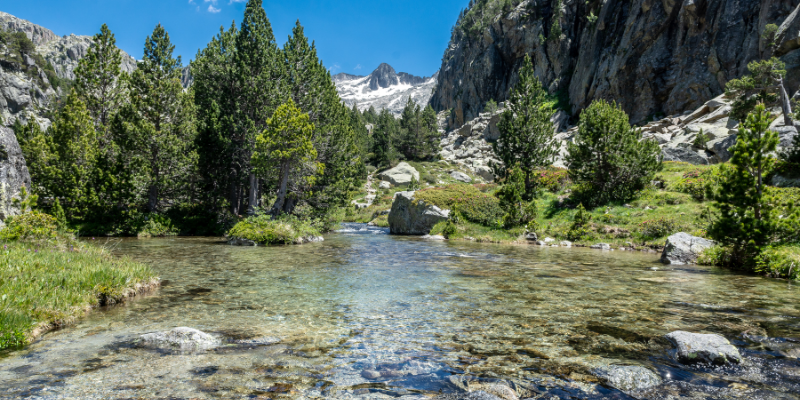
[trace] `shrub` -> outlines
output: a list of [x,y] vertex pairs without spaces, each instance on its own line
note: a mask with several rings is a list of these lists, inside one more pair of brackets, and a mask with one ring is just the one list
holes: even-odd
[[546,190],[553,193],[557,193],[564,189],[570,182],[568,171],[566,169],[554,167],[543,169],[541,169],[534,171],[533,176],[534,186],[541,189]]
[[578,132],[575,143],[569,143],[567,161],[570,177],[583,190],[575,195],[588,205],[595,206],[612,201],[625,201],[632,198],[649,184],[657,171],[661,170],[661,149],[655,140],[642,140],[641,131],[631,127],[627,115],[619,105],[600,100],[594,102],[581,113]]
[[11,217],[6,220],[7,225],[5,229],[0,230],[0,240],[9,241],[43,241],[56,240],[58,237],[58,223],[55,217],[36,211],[32,211],[16,216]]
[[225,236],[232,238],[238,238],[252,240],[258,243],[267,244],[288,244],[295,243],[298,239],[313,236],[319,236],[320,232],[307,221],[303,221],[293,216],[284,216],[274,219],[268,215],[257,215],[259,216],[250,217],[236,224]]
[[487,226],[496,226],[498,222],[505,214],[501,207],[497,198],[481,192],[476,188],[470,185],[454,184],[439,188],[422,189],[415,194],[416,201],[424,201],[444,209],[457,210],[462,214],[464,218],[472,222]]
[[498,106],[497,102],[492,99],[490,99],[485,105],[484,109],[484,113],[493,113],[497,111],[498,107]]
[[785,278],[793,280],[800,279],[800,247],[794,246],[782,246],[778,247],[768,247],[762,251],[760,255],[756,258],[756,263],[755,272],[776,278]]
[[707,144],[709,140],[709,136],[704,133],[702,129],[701,128],[693,143],[693,146],[698,149],[705,149]]
[[589,225],[591,220],[591,215],[587,212],[582,204],[579,204],[577,211],[573,219],[573,223],[570,227],[566,235],[568,240],[576,241],[590,235]]
[[457,225],[452,221],[447,221],[446,220],[445,225],[442,229],[442,234],[445,238],[449,239],[450,238],[457,233]]
[[726,266],[731,264],[732,252],[730,248],[719,246],[714,246],[703,251],[699,256],[697,261],[699,265],[720,266]]
[[639,225],[639,233],[644,240],[651,240],[665,237],[675,232],[678,228],[678,224],[674,219],[661,217],[663,218],[642,221]]
[[137,221],[137,237],[141,238],[174,236],[178,234],[178,229],[173,225],[172,221],[169,217],[159,214],[151,213],[140,216],[141,220]]
[[701,201],[705,199],[709,190],[711,185],[715,184],[718,177],[715,169],[710,169],[705,171],[697,170],[689,171],[684,174],[680,180],[673,185],[672,189],[678,192],[689,194],[696,200]]

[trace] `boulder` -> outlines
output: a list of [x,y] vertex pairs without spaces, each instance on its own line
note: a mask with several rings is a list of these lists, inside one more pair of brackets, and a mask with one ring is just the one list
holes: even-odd
[[561,241],[560,244],[561,247],[568,247],[568,248],[573,246],[573,243],[569,241],[565,240],[563,241]]
[[378,175],[382,180],[387,181],[398,187],[405,187],[409,185],[413,177],[418,182],[421,176],[417,170],[405,162],[401,162],[395,167],[383,172]]
[[689,147],[664,147],[662,150],[663,161],[681,161],[696,165],[706,165],[710,164],[708,158],[700,154],[696,151]]
[[479,166],[474,169],[475,174],[479,176],[483,179],[488,182],[492,182],[496,179],[495,178],[492,168],[491,168],[487,166]]
[[390,189],[392,184],[386,181],[381,181],[379,185],[379,188],[382,189]]
[[601,381],[624,392],[628,392],[646,389],[659,385],[663,382],[660,376],[646,368],[639,366],[609,366],[595,370],[594,373]]
[[467,175],[461,172],[457,171],[450,172],[450,176],[457,181],[465,183],[470,183],[472,182],[472,178],[471,178]]
[[414,198],[415,192],[408,192],[398,192],[395,196],[391,210],[388,216],[388,220],[390,227],[390,233],[402,235],[425,235],[429,234],[434,225],[449,218],[450,210],[443,210],[436,206]]
[[696,263],[698,256],[705,250],[715,245],[714,241],[690,235],[687,233],[681,232],[668,237],[660,260],[665,264],[673,264],[677,265],[692,264]]
[[228,239],[228,244],[234,246],[249,246],[254,247],[258,246],[258,243],[252,240],[235,237],[232,237]]
[[742,363],[742,358],[738,350],[726,339],[720,335],[712,334],[699,334],[682,331],[674,331],[664,337],[671,342],[674,348],[670,353],[677,361],[684,364],[705,363],[719,365],[723,365],[731,363]]
[[789,148],[793,146],[794,139],[798,132],[797,128],[793,126],[786,126],[784,125],[773,128],[773,129],[778,135],[780,141],[779,146],[783,148]]
[[220,341],[213,336],[193,328],[183,327],[178,327],[169,331],[146,334],[139,336],[142,344],[159,347],[167,347],[180,349],[184,350],[189,349],[209,349],[214,348],[220,345]]
[[4,221],[11,216],[19,215],[22,211],[13,204],[13,199],[19,197],[22,187],[31,188],[31,180],[25,160],[13,130],[5,127],[0,127],[0,227],[4,226]]
[[715,154],[716,158],[721,162],[726,162],[731,159],[732,155],[728,150],[735,144],[737,140],[737,134],[733,134],[725,138],[717,139],[709,142],[707,145],[711,151]]
[[780,187],[789,187],[800,188],[800,178],[791,178],[779,175],[772,176],[772,180],[771,182],[773,186]]
[[611,248],[610,244],[604,243],[598,243],[600,244],[596,244],[589,247],[592,249],[595,249],[607,251],[612,249]]

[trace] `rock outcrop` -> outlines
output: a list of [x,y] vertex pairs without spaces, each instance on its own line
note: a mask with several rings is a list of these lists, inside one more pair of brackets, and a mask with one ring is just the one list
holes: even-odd
[[425,235],[429,234],[434,225],[449,218],[450,211],[441,209],[434,205],[428,204],[421,200],[415,200],[415,192],[398,192],[395,196],[388,218],[391,233],[401,235]]
[[668,237],[661,258],[662,263],[680,265],[696,263],[699,256],[703,251],[715,245],[714,241],[690,235],[687,233],[681,232]]
[[[518,71],[525,55],[531,55],[535,72],[552,93],[569,98],[573,113],[585,108],[595,99],[603,98],[619,102],[637,124],[656,114],[671,115],[700,107],[705,101],[722,93],[727,82],[746,73],[747,63],[763,56],[767,45],[760,35],[767,24],[780,24],[778,54],[788,65],[787,81],[793,94],[800,82],[795,77],[800,75],[800,41],[796,27],[800,18],[796,0],[723,0],[685,1],[663,0],[602,1],[563,0],[560,12],[553,10],[553,2],[524,0],[514,8],[493,16],[463,18],[454,29],[450,44],[444,54],[437,85],[431,103],[437,111],[452,110],[447,117],[451,126],[459,126],[477,117],[489,100],[504,101],[518,78]],[[552,38],[551,28],[558,13],[562,17],[556,21],[563,34]],[[473,23],[484,24],[477,28],[469,29]]]
[[730,344],[730,342],[722,336],[714,334],[699,334],[681,331],[677,331],[666,335],[665,338],[673,344],[674,348],[672,354],[676,360],[684,364],[703,363],[721,365],[732,363],[742,363],[742,358],[737,348]]
[[646,368],[639,366],[610,366],[598,369],[593,373],[605,383],[622,391],[628,392],[646,389],[662,384],[661,377]]
[[420,176],[419,172],[413,167],[407,163],[401,162],[395,167],[380,173],[378,176],[384,181],[386,181],[397,187],[407,187],[411,182],[413,177],[419,183]]
[[13,205],[13,199],[18,197],[23,186],[27,188],[31,188],[31,180],[26,163],[16,137],[11,129],[4,127],[0,127],[0,227],[4,226],[4,222],[8,217],[20,214],[21,210]]
[[172,348],[183,350],[200,350],[211,349],[217,347],[221,344],[220,340],[213,336],[193,328],[183,327],[178,327],[169,331],[146,334],[140,336],[140,342],[147,346]]

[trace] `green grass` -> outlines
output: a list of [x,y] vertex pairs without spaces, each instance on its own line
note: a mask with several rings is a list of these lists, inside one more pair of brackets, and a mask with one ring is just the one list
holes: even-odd
[[443,209],[456,210],[465,218],[472,222],[487,226],[492,226],[497,225],[505,213],[500,207],[499,201],[496,197],[482,192],[474,186],[465,184],[452,184],[447,186],[439,188],[424,189],[417,192],[415,195],[415,201],[425,201],[426,203],[435,205]]
[[295,217],[284,217],[276,219],[272,219],[270,215],[258,215],[260,216],[250,217],[238,223],[225,235],[230,238],[238,238],[251,240],[261,244],[271,245],[282,244],[292,244],[303,238],[321,235],[320,231],[309,222],[301,220]]
[[158,284],[150,267],[124,258],[114,258],[103,248],[72,242],[40,241],[36,242],[7,242],[0,253],[0,349],[14,348],[23,346],[48,329],[70,323],[93,307],[120,302],[139,291]]

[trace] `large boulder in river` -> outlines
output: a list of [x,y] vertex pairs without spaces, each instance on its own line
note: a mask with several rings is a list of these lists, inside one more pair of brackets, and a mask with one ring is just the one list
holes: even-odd
[[397,187],[405,187],[409,185],[413,177],[417,181],[419,181],[420,175],[418,171],[413,167],[405,162],[401,162],[396,167],[380,173],[379,176],[382,180],[387,181]]
[[14,133],[10,128],[0,127],[0,227],[4,226],[4,222],[8,217],[21,214],[21,210],[13,205],[13,199],[18,197],[23,186],[27,188],[31,188],[31,179],[19,144]]
[[675,331],[665,336],[674,346],[672,353],[673,357],[678,361],[684,364],[703,363],[720,365],[724,365],[730,363],[741,363],[742,358],[738,350],[726,339],[720,335],[712,334],[699,334],[682,331]]
[[429,204],[421,200],[415,200],[415,192],[398,192],[395,197],[391,210],[388,216],[388,220],[391,234],[408,235],[425,235],[429,234],[434,225],[449,218],[450,211],[441,209],[433,204]]
[[193,328],[183,327],[179,327],[168,331],[151,333],[140,336],[141,342],[146,345],[158,347],[163,347],[174,348],[183,350],[208,349],[214,348],[220,345],[220,340],[213,336]]
[[662,263],[667,264],[673,264],[680,265],[696,263],[699,256],[703,251],[715,245],[715,241],[693,236],[687,233],[681,232],[668,237],[661,258]]

